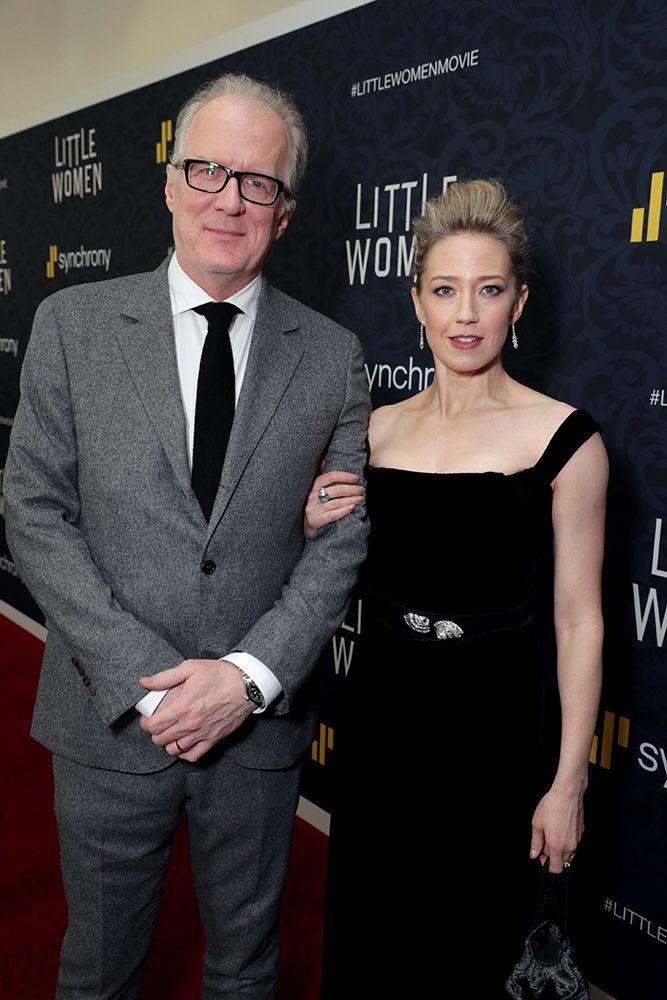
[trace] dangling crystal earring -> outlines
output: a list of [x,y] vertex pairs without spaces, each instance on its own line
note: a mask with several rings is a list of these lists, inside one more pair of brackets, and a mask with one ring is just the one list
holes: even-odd
[[420,333],[419,346],[420,350],[424,350],[425,330],[425,325],[422,321],[420,328]]
[[519,345],[518,338],[516,333],[515,326],[514,322],[512,322],[511,327],[512,334],[511,339],[512,345],[514,349],[518,349]]

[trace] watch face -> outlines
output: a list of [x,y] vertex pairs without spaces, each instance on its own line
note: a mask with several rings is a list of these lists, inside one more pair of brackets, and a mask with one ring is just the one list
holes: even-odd
[[259,688],[252,680],[247,683],[247,692],[250,699],[259,706],[264,706],[264,698]]
[[251,701],[259,707],[262,708],[266,707],[265,699],[260,689],[250,675],[240,668],[237,667],[244,681],[247,699]]

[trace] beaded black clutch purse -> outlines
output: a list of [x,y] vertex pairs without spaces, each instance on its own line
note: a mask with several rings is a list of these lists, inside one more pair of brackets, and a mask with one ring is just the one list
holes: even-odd
[[549,874],[547,861],[542,869],[536,913],[532,928],[528,934],[521,957],[514,967],[505,985],[508,994],[516,1000],[590,1000],[590,991],[588,983],[579,967],[567,933],[567,922],[569,870],[565,869],[561,875]]

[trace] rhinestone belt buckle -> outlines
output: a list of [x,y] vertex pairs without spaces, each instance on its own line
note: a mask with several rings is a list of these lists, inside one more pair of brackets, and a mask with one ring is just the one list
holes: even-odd
[[428,617],[412,612],[410,612],[404,615],[404,620],[411,629],[421,634],[428,634],[430,631],[430,621]]
[[434,628],[438,639],[461,638],[464,634],[464,630],[456,623],[450,620],[443,620],[434,622]]
[[[432,623],[438,640],[456,638],[460,638],[464,635],[464,631],[456,622],[449,620],[442,620]],[[429,634],[431,626],[430,620],[427,616],[419,614],[415,612],[409,612],[403,616],[404,620],[408,627],[420,634],[425,635]]]

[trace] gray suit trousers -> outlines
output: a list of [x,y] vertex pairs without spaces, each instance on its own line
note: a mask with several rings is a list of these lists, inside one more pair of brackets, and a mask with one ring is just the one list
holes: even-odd
[[269,1000],[274,997],[278,962],[278,912],[298,794],[300,765],[280,770],[249,770],[214,752],[197,765],[182,761],[156,774],[130,774],[92,768],[54,754],[55,799],[61,849],[61,864],[69,911],[69,924],[62,948],[57,1000],[129,1000],[138,996],[142,971],[155,924],[174,831],[183,813],[187,813],[196,892],[207,941],[202,990],[205,1000]]

